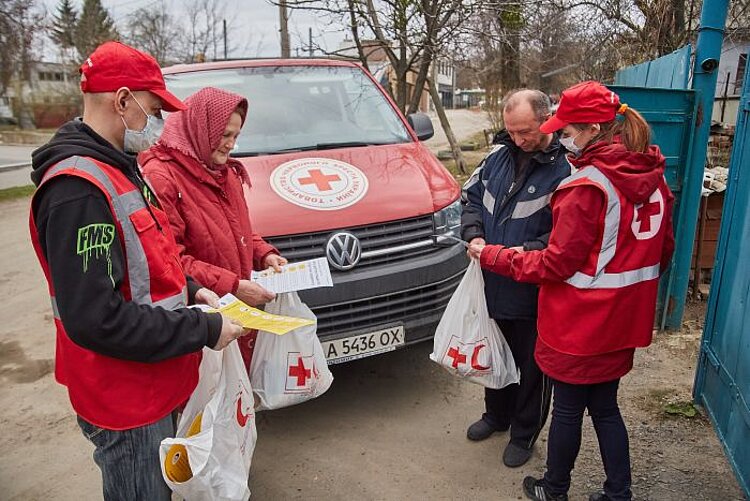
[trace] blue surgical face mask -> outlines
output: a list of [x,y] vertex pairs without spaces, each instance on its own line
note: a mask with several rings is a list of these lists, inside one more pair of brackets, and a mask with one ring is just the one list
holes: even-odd
[[575,144],[575,139],[582,133],[580,132],[574,136],[566,137],[561,137],[559,140],[562,145],[575,156],[579,156],[583,148]]
[[149,148],[157,142],[164,128],[164,120],[155,116],[148,114],[135,97],[131,94],[135,102],[147,118],[146,124],[142,130],[138,131],[130,129],[122,116],[121,118],[125,126],[124,141],[124,151],[130,153],[138,153]]

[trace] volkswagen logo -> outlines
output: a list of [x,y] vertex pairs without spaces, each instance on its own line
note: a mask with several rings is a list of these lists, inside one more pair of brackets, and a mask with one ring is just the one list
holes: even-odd
[[334,268],[343,271],[349,270],[356,266],[361,259],[362,249],[361,244],[358,238],[352,234],[347,232],[339,232],[330,237],[326,245],[326,255],[329,262]]

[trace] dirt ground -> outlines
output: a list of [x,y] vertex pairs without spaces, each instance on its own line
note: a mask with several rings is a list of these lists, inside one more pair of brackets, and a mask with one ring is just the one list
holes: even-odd
[[[531,461],[523,469],[509,470],[501,464],[501,454],[508,436],[500,433],[479,444],[466,440],[465,427],[481,414],[483,388],[454,379],[427,359],[431,345],[423,345],[333,368],[335,382],[327,394],[308,404],[257,415],[259,439],[253,460],[250,483],[254,499],[417,499],[522,499],[520,483],[525,475],[543,472],[546,430]],[[91,458],[92,446],[80,435],[64,389],[53,380],[54,333],[45,285],[26,233],[28,198],[0,204],[0,430],[0,500],[86,500],[100,498],[100,477]],[[703,307],[691,307],[685,330],[677,334],[660,335],[649,349],[639,351],[636,368],[623,381],[620,399],[630,434],[635,496],[640,500],[738,500],[743,498],[715,435],[705,418],[670,417],[664,413],[664,404],[690,400]],[[592,425],[586,420],[582,450],[574,474],[571,500],[582,500],[604,480]]]

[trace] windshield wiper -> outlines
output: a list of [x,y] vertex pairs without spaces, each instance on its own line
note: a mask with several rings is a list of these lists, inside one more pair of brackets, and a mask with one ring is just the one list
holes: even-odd
[[351,141],[347,142],[338,142],[318,143],[314,145],[299,146],[270,151],[264,151],[260,152],[254,151],[239,152],[231,154],[234,157],[250,157],[266,155],[272,155],[308,151],[323,150],[352,147],[362,147],[382,145],[393,144],[397,144],[392,142],[374,142]]
[[348,141],[346,142],[334,142],[318,143],[314,145],[301,146],[277,150],[270,153],[281,153],[301,151],[321,150],[352,147],[363,147],[381,145],[394,144],[390,142],[375,142],[353,141]]

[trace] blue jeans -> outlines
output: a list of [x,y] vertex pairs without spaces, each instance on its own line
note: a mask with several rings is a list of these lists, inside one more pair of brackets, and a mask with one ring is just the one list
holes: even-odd
[[619,379],[604,383],[576,385],[553,380],[554,398],[552,417],[548,440],[547,471],[544,478],[549,491],[554,494],[567,493],[570,486],[571,473],[580,448],[583,413],[587,408],[595,429],[606,476],[604,491],[611,501],[627,501],[631,499],[631,471],[627,431],[620,412],[617,401]]
[[164,481],[161,472],[159,453],[160,442],[165,438],[175,436],[175,427],[172,414],[152,424],[127,430],[116,431],[99,428],[78,416],[78,423],[84,435],[96,447],[92,457],[102,473],[104,501],[153,501],[171,501],[171,491]]

